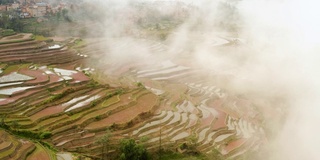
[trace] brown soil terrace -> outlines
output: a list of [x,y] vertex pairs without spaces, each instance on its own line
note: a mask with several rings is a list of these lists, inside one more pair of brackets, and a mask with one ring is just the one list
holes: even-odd
[[[112,130],[110,145],[118,146],[120,139],[129,137],[138,140],[142,137],[146,136],[150,138],[145,144],[150,151],[156,151],[161,136],[163,148],[175,151],[181,144],[188,143],[191,136],[195,136],[198,142],[196,149],[203,153],[209,153],[215,148],[226,158],[235,159],[266,142],[265,136],[258,116],[260,112],[251,106],[254,104],[247,100],[228,93],[223,87],[223,82],[230,76],[206,71],[190,65],[187,54],[181,59],[171,59],[151,65],[147,63],[134,61],[129,64],[117,63],[115,69],[114,63],[119,61],[110,57],[103,59],[105,52],[109,49],[104,43],[126,47],[126,46],[104,39],[93,41],[80,48],[70,49],[73,42],[69,42],[65,48],[49,49],[48,44],[31,39],[32,34],[20,34],[0,39],[0,68],[4,71],[0,76],[8,75],[15,72],[35,78],[12,86],[0,87],[0,90],[7,89],[17,89],[10,95],[0,97],[0,115],[5,115],[4,122],[14,129],[24,131],[42,132],[44,131],[52,133],[52,137],[44,140],[60,151],[72,152],[95,158],[101,157],[102,145],[95,142],[98,138],[105,134],[107,130]],[[23,159],[34,160],[55,159],[56,154],[46,148],[42,144],[15,136],[4,130],[0,130],[0,159]],[[167,49],[161,45],[155,42],[150,42],[150,53],[159,54]],[[89,76],[80,70],[91,66],[96,70],[112,74],[105,76],[93,71],[88,72]],[[54,69],[63,69],[65,73],[60,74],[55,72]],[[28,87],[34,87],[19,91],[18,87]],[[114,155],[116,151],[112,150],[107,154]],[[104,83],[116,81],[116,85]],[[137,82],[141,82],[142,86],[137,86]],[[78,52],[88,57],[79,56]],[[94,82],[96,78],[101,83]],[[97,64],[95,67],[88,65]],[[75,70],[79,67],[80,71]]]

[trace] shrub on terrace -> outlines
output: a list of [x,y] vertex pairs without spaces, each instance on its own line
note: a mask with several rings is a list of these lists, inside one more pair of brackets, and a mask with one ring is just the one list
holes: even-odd
[[118,94],[119,95],[124,93],[124,90],[121,88],[120,88],[116,90],[116,94]]
[[47,104],[55,101],[60,99],[69,94],[75,91],[73,88],[70,88],[65,91],[59,94],[53,95],[41,103],[43,104]]
[[208,158],[217,160],[221,160],[225,159],[221,153],[216,149],[213,149],[211,153],[207,155]]
[[140,82],[138,82],[137,85],[139,88],[144,88],[144,85]]
[[3,30],[0,32],[0,36],[4,36],[2,37],[13,35],[16,33],[11,29],[5,29],[7,30]]
[[150,159],[150,155],[149,154],[143,145],[139,144],[136,143],[134,139],[122,139],[120,143],[120,160],[148,160]]
[[102,119],[101,115],[99,115],[95,117],[95,121],[96,120],[98,121]]
[[99,84],[99,83],[95,81],[91,80],[88,84],[87,82],[87,87],[94,88],[100,85]]
[[42,139],[46,139],[51,137],[52,135],[52,133],[48,131],[46,131],[41,133],[40,132],[39,138]]
[[10,131],[16,135],[20,135],[19,136],[28,138],[33,139],[41,140],[42,139],[47,139],[51,137],[52,135],[52,133],[48,131],[42,132],[37,132],[26,130],[12,130]]

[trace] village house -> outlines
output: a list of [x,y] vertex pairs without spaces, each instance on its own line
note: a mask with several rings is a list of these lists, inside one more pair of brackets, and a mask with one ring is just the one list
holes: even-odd
[[47,13],[47,4],[42,2],[41,3],[37,3],[34,5],[29,7],[29,12],[32,17],[42,17],[46,15]]
[[0,5],[0,11],[6,11],[7,10],[7,6],[5,5]]
[[12,6],[8,5],[6,7],[6,11],[8,11],[13,10]]
[[38,6],[33,5],[35,6],[30,6],[28,12],[29,10],[30,15],[33,17],[40,17],[42,13],[38,10]]
[[21,17],[19,18],[30,18],[31,17],[29,7],[27,6],[23,6],[19,9],[21,9],[20,12],[19,16]]
[[20,4],[15,2],[11,4],[10,3],[11,8],[15,10],[17,10],[20,6]]
[[42,17],[57,13],[58,12],[65,8],[66,8],[67,5],[65,3],[61,3],[57,6],[55,7],[51,7],[48,3],[44,2],[41,0],[19,0],[19,3],[14,2],[14,3],[7,5],[0,5],[0,11],[8,11],[13,10],[17,12],[19,14],[20,18]]
[[20,7],[19,14],[20,18],[24,18],[39,17],[43,17],[48,15],[48,14],[52,12],[51,6],[46,3],[42,2],[38,2],[40,3],[31,4],[27,4]]
[[15,2],[16,3],[14,3],[7,5],[0,5],[0,11],[4,11],[17,10],[20,6],[20,4]]
[[34,3],[44,2],[42,1],[44,0],[18,0],[19,3],[23,5]]
[[16,10],[20,7],[19,3],[11,3],[13,4],[5,5],[6,6],[6,10],[4,11]]
[[19,18],[30,18],[31,17],[29,13],[27,12],[21,12],[19,16],[21,17]]

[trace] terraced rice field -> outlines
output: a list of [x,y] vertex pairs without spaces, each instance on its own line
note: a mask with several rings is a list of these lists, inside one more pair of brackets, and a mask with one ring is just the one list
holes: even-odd
[[[2,159],[55,159],[58,155],[45,145],[34,141],[33,137],[22,135],[22,137],[16,137],[10,134],[24,132],[32,132],[37,134],[48,132],[52,134],[51,138],[45,138],[43,142],[53,145],[55,149],[73,152],[79,151],[83,145],[92,145],[86,153],[87,156],[97,157],[99,153],[90,151],[91,147],[93,149],[100,146],[94,142],[106,129],[112,126],[114,130],[122,130],[142,121],[152,115],[159,103],[159,98],[151,92],[142,87],[129,88],[113,87],[109,87],[109,85],[100,85],[84,74],[87,70],[81,68],[81,59],[86,58],[66,46],[54,47],[44,42],[40,42],[32,39],[30,34],[20,34],[13,37],[5,37],[0,40],[0,61],[1,65],[0,82],[0,112],[2,123],[0,153]],[[68,157],[68,152],[67,155],[61,154],[57,157]],[[121,118],[124,115],[126,119]],[[115,119],[120,116],[120,119]]]
[[[0,110],[2,130],[0,130],[0,159],[50,159],[70,157],[69,152],[92,158],[101,158],[101,144],[96,143],[97,139],[105,134],[108,129],[112,131],[110,145],[113,149],[108,154],[113,155],[120,139],[129,137],[138,140],[145,136],[149,139],[144,143],[150,151],[157,151],[161,140],[161,147],[174,150],[182,144],[190,142],[190,137],[195,137],[195,148],[203,153],[209,153],[214,149],[218,150],[225,158],[238,158],[245,153],[253,149],[258,149],[260,145],[264,143],[264,131],[256,116],[259,112],[253,108],[248,100],[233,95],[224,89],[219,77],[223,75],[186,65],[181,59],[163,57],[156,63],[151,64],[129,61],[125,64],[118,63],[116,56],[105,59],[104,51],[108,49],[97,47],[104,43],[108,46],[115,46],[119,51],[123,48],[133,47],[131,43],[123,44],[102,40],[96,41],[76,50],[69,48],[67,43],[59,46],[33,40],[29,34],[21,34],[21,36],[7,37],[0,40]],[[28,131],[39,134],[47,132],[51,133],[50,137],[43,138],[40,143],[27,136],[16,137],[11,134]],[[166,45],[157,42],[147,41],[149,53],[160,54],[167,51]],[[114,83],[115,78],[105,79],[96,75],[101,72],[118,78],[118,83]],[[54,148],[65,153],[56,154],[46,144],[50,144]],[[89,61],[98,62],[96,66],[83,67],[93,64]],[[141,81],[142,87],[134,84]],[[100,84],[94,81],[92,77],[102,83]],[[213,45],[224,45],[226,43]],[[90,77],[86,75],[94,74]]]
[[1,138],[0,136],[1,159],[27,159],[25,158],[32,159],[50,159],[50,155],[53,159],[54,157],[54,153],[49,151],[50,150],[44,150],[42,145],[33,143],[32,141],[26,140],[16,137],[13,136],[9,134],[5,131],[1,130],[0,132]]
[[[111,50],[107,47],[103,48],[101,44],[107,44],[121,48],[130,48],[130,44],[119,44],[115,41],[107,41],[96,42],[89,45],[82,51],[97,61],[104,59],[101,63],[105,66],[114,66],[119,69],[115,71],[107,71],[104,73],[112,73],[120,79],[132,80],[144,84],[145,88],[162,98],[160,106],[155,116],[141,124],[134,126],[132,130],[119,133],[138,139],[142,137],[149,137],[146,145],[155,150],[159,147],[160,138],[164,148],[175,148],[179,144],[188,143],[191,137],[196,137],[196,149],[203,153],[209,153],[214,149],[218,150],[225,158],[237,159],[249,151],[258,150],[261,145],[265,142],[265,134],[258,117],[259,112],[248,99],[242,98],[223,88],[223,83],[230,76],[227,74],[223,74],[213,71],[195,67],[185,62],[189,59],[187,52],[181,51],[183,54],[175,58],[163,56],[156,62],[151,65],[146,62],[140,62],[138,65],[133,59],[129,63],[133,65],[128,66],[127,63],[115,65],[116,60],[100,51],[105,50]],[[169,52],[165,46],[156,42],[148,42],[150,54],[144,56],[148,57],[154,54],[158,55],[164,52]],[[222,40],[211,44],[215,47],[224,46],[229,42],[226,40]],[[95,50],[88,50],[91,48],[98,48]],[[99,60],[94,58],[100,56]],[[103,59],[104,56],[108,58]]]

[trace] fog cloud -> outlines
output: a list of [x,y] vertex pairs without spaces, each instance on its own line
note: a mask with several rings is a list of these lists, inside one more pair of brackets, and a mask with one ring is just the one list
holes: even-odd
[[249,45],[255,49],[259,61],[258,66],[268,70],[259,74],[255,72],[251,73],[251,79],[262,85],[257,85],[255,89],[259,90],[259,86],[266,86],[262,88],[273,90],[280,90],[287,101],[289,107],[287,110],[285,122],[282,128],[279,128],[279,135],[271,141],[269,154],[267,159],[318,159],[317,148],[319,148],[319,130],[316,126],[320,123],[319,112],[319,72],[319,46],[319,22],[314,15],[319,15],[319,10],[316,8],[317,4],[312,1],[301,1],[297,0],[291,1],[261,1],[249,0],[242,2],[240,7],[246,26],[241,34],[249,40]]
[[[319,106],[320,84],[319,48],[320,22],[317,17],[319,13],[318,4],[311,0],[274,0],[210,1],[181,1],[187,8],[188,15],[171,32],[162,43],[166,46],[163,52],[155,54],[150,50],[149,43],[137,38],[139,27],[136,23],[140,16],[149,16],[144,12],[132,6],[136,3],[141,3],[146,1],[101,1],[97,0],[88,2],[97,5],[97,11],[104,12],[101,24],[104,31],[103,35],[105,39],[116,38],[112,43],[102,44],[101,48],[109,48],[105,53],[105,58],[114,59],[119,66],[131,63],[136,63],[140,61],[153,63],[171,57],[188,56],[191,65],[212,71],[213,70],[222,75],[232,75],[232,79],[225,85],[228,90],[238,94],[245,94],[254,101],[260,99],[270,103],[264,107],[270,107],[284,117],[283,121],[273,120],[271,115],[264,117],[268,127],[275,131],[274,135],[270,137],[269,144],[267,144],[266,159],[285,159],[296,160],[305,159],[314,160],[318,159],[318,153],[320,142],[320,127],[320,110]],[[155,6],[153,10],[155,15],[168,16],[165,6]],[[241,44],[228,47],[220,47],[226,40]],[[131,43],[128,48],[115,47],[124,43]],[[268,124],[269,120],[275,124]],[[171,9],[170,14],[174,13]]]

